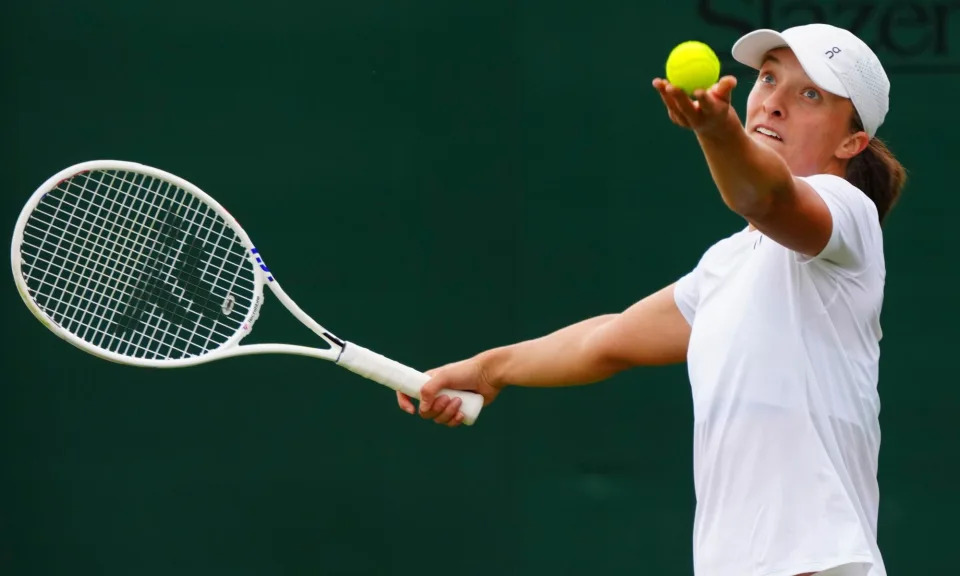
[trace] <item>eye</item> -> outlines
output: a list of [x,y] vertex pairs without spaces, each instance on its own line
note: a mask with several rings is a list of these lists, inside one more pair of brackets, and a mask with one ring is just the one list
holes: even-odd
[[767,72],[761,72],[757,80],[761,83],[775,85],[776,83],[775,79],[771,73]]
[[821,98],[821,94],[816,90],[811,88],[803,91],[803,96],[813,100],[817,100]]

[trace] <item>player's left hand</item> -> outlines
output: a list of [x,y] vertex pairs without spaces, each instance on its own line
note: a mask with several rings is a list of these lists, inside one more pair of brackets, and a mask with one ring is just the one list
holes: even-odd
[[731,103],[731,94],[737,83],[735,76],[725,76],[707,90],[695,90],[692,98],[681,89],[660,78],[654,79],[653,85],[658,91],[672,121],[679,126],[691,129],[699,133],[706,133],[722,125],[727,121],[730,114],[734,113]]

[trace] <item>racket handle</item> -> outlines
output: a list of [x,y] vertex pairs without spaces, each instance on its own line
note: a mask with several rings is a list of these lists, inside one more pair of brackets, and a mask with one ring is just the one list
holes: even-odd
[[[346,342],[343,351],[336,363],[355,373],[419,400],[422,386],[430,380],[430,376],[351,342]],[[461,399],[460,411],[464,413],[464,423],[470,426],[474,423],[483,406],[483,396],[472,392],[456,390],[442,390],[440,394]]]

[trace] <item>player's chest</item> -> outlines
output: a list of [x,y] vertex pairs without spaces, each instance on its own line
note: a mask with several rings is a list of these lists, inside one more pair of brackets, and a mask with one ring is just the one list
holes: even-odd
[[757,231],[729,238],[713,246],[700,262],[699,283],[701,300],[719,292],[742,289],[742,285],[750,285],[769,267],[771,258],[770,249],[772,242]]

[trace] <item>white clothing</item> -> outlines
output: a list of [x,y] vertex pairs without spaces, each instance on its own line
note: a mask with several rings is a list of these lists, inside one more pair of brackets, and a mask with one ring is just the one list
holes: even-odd
[[791,576],[851,563],[862,563],[856,574],[886,576],[876,537],[879,497],[877,470],[880,439],[878,381],[880,318],[885,276],[882,235],[875,206],[860,190],[837,176],[819,175],[804,179],[822,196],[832,215],[833,229],[827,246],[814,258],[784,248],[755,229],[746,228],[708,248],[695,269],[675,284],[675,302],[692,327],[687,359],[694,407],[694,472],[697,503],[694,525],[694,567],[696,576]]

